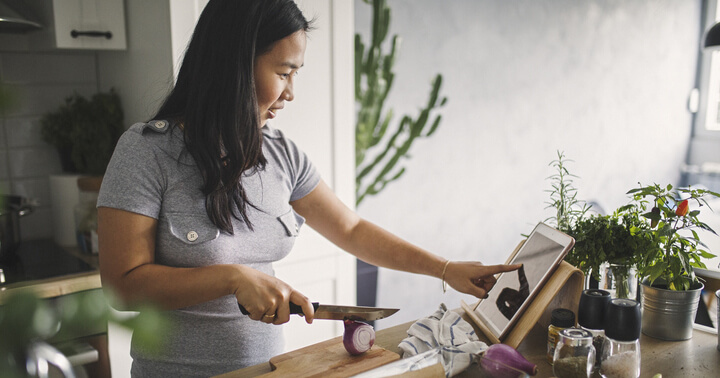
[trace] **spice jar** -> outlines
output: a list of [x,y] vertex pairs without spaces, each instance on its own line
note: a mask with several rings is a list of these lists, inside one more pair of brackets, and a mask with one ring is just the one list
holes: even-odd
[[636,378],[640,376],[640,346],[639,339],[641,331],[641,316],[640,303],[634,300],[617,298],[610,300],[605,316],[606,325],[605,330],[606,337],[601,358],[600,374],[604,377],[611,378]]
[[592,289],[587,289],[582,292],[579,304],[578,313],[578,324],[581,328],[590,332],[593,336],[593,345],[596,351],[595,368],[599,368],[603,345],[605,339],[604,322],[604,318],[607,305],[611,298],[610,292],[604,290]]
[[77,181],[79,192],[78,204],[74,207],[74,214],[76,237],[78,247],[82,253],[97,254],[99,249],[98,247],[97,226],[97,210],[96,206],[101,183],[103,177],[80,177]]
[[585,378],[590,377],[593,369],[596,353],[593,344],[593,336],[589,331],[578,328],[568,328],[560,331],[557,345],[554,353],[553,364],[553,374],[558,378]]
[[563,330],[575,326],[575,315],[571,310],[563,308],[557,308],[552,311],[551,316],[551,323],[548,328],[547,355],[548,362],[552,364],[556,345],[558,340],[558,334]]

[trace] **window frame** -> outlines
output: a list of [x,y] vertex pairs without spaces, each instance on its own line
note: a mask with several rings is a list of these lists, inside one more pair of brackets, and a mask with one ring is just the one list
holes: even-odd
[[[720,7],[718,7],[718,0],[706,0],[702,18],[703,18],[703,30],[699,48],[698,77],[697,86],[699,90],[699,107],[694,119],[693,132],[695,138],[703,138],[720,139],[720,49],[705,51],[703,49],[705,36],[707,32],[715,23],[720,22]],[[714,107],[710,104],[716,104]]]

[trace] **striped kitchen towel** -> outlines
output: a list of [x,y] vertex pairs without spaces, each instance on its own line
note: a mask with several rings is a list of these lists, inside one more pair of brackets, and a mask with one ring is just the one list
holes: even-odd
[[479,354],[488,348],[487,344],[479,340],[472,326],[456,312],[448,311],[443,302],[436,312],[429,316],[418,320],[408,330],[408,337],[399,344],[399,348],[403,351],[403,359],[439,347],[442,351],[443,363],[447,377],[451,377],[465,370],[475,359]]

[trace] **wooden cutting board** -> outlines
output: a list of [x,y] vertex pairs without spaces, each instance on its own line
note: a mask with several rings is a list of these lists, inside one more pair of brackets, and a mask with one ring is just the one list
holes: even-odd
[[269,362],[273,371],[260,376],[268,378],[283,376],[301,378],[317,377],[327,378],[346,377],[366,371],[399,359],[398,354],[374,345],[369,351],[357,356],[350,355],[345,349],[342,342],[342,336],[319,343],[271,358]]

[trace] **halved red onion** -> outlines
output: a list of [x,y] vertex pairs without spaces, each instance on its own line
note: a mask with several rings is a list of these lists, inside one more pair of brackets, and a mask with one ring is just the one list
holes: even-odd
[[369,350],[373,345],[375,341],[375,332],[372,326],[366,323],[350,320],[344,320],[344,327],[343,343],[346,350],[352,355],[359,355]]

